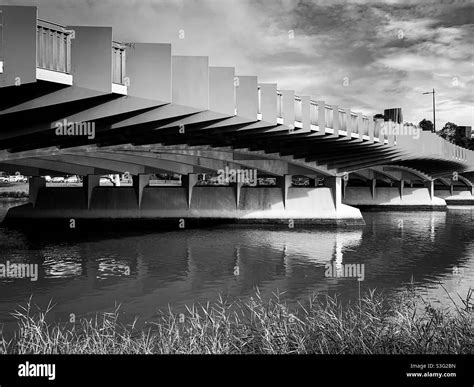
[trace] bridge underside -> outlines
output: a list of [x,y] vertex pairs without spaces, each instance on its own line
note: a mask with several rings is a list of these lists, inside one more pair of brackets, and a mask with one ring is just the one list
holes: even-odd
[[[302,96],[296,96],[293,90],[277,90],[277,84],[259,83],[257,77],[236,75],[233,67],[210,67],[208,57],[172,56],[170,44],[135,43],[122,47],[113,41],[111,27],[56,27],[36,20],[36,7],[2,7],[5,23],[3,34],[7,49],[4,56],[6,72],[0,74],[0,170],[30,176],[30,203],[8,212],[7,221],[26,218],[189,219],[207,218],[246,221],[305,221],[317,223],[352,224],[364,223],[358,207],[375,206],[438,209],[457,196],[469,202],[472,198],[474,154],[448,143],[432,133],[422,132],[417,136],[387,134],[376,128],[373,118]],[[272,186],[255,186],[239,181],[223,186],[202,186],[198,174],[214,175],[223,170],[255,171],[258,177],[276,179]],[[42,36],[36,32],[45,29],[62,37],[57,43],[68,42],[70,66],[64,63],[65,69],[47,68],[53,61],[42,62],[41,55],[58,55],[65,51],[44,50]],[[42,176],[83,175],[82,187],[59,188],[48,186]],[[133,175],[133,187],[101,187],[100,175],[127,173]],[[149,186],[150,174],[181,174],[181,185],[172,187]],[[292,183],[295,176],[310,178],[308,185],[300,187]],[[111,55],[111,47],[121,55],[119,62]],[[20,25],[32,26],[29,30],[18,30]]]

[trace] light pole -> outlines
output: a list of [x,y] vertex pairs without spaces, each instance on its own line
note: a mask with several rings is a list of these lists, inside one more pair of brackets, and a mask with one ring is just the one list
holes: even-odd
[[421,94],[431,94],[433,95],[432,99],[433,97],[433,132],[436,132],[435,113],[435,89],[433,88],[434,89],[430,92],[425,92]]

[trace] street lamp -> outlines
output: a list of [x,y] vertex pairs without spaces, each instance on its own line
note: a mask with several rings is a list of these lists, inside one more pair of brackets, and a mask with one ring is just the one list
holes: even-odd
[[430,92],[425,92],[421,94],[432,94],[433,96],[433,132],[436,132],[435,112],[435,89],[433,88],[434,89]]

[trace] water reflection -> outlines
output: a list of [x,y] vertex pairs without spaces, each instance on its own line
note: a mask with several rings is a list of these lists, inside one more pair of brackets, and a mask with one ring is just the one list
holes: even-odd
[[[427,287],[426,296],[446,304],[448,298],[439,285],[440,281],[450,292],[464,294],[474,278],[474,235],[473,208],[443,212],[393,213],[365,213],[366,227],[358,229],[321,229],[239,228],[225,227],[132,235],[128,233],[96,235],[92,237],[38,239],[16,231],[0,229],[0,264],[8,260],[39,264],[39,279],[35,282],[18,279],[0,278],[0,321],[10,324],[12,320],[9,314],[19,303],[24,303],[32,292],[38,305],[45,305],[51,297],[58,303],[54,316],[65,319],[69,314],[88,315],[113,309],[114,301],[121,302],[123,311],[132,318],[137,314],[146,320],[153,320],[157,310],[173,305],[179,310],[185,303],[202,302],[215,299],[219,293],[235,297],[247,297],[258,285],[263,297],[268,297],[277,289],[285,292],[284,297],[289,303],[304,302],[314,292],[323,294],[337,292],[347,299],[357,297],[360,289],[377,288],[389,294],[395,294],[414,278],[416,286]],[[354,278],[326,278],[325,267],[329,262],[339,268],[347,264],[364,264],[364,282]]]

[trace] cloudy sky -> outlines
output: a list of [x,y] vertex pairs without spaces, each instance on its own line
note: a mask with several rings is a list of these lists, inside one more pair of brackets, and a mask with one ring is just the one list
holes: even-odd
[[126,42],[168,42],[173,44],[173,55],[209,55],[211,65],[234,66],[238,75],[258,75],[260,82],[277,82],[280,89],[291,89],[319,100],[369,114],[380,112],[389,107],[403,107],[405,121],[417,123],[423,118],[432,119],[431,95],[421,95],[435,87],[437,94],[437,128],[441,128],[448,120],[459,125],[474,125],[474,61],[474,2],[465,0],[412,1],[408,0],[373,1],[245,0],[48,0],[26,1],[6,1],[7,4],[38,5],[40,18],[71,25],[105,25],[114,27],[114,39]]

